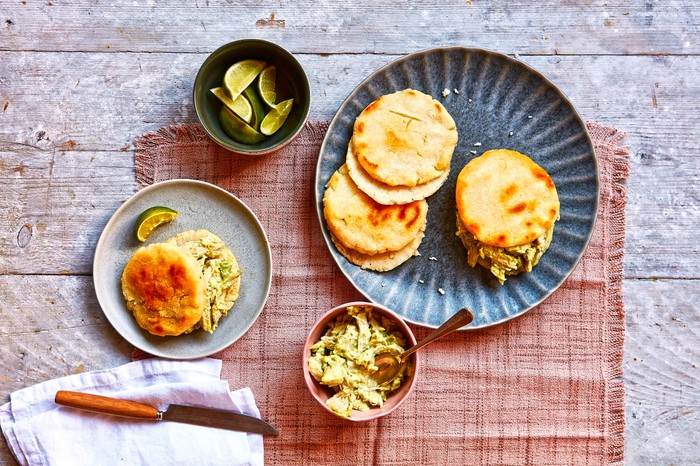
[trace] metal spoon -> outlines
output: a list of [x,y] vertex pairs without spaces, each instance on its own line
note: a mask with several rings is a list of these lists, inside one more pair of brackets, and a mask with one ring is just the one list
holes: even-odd
[[472,322],[474,317],[471,311],[464,307],[420,342],[405,351],[399,356],[387,352],[378,354],[375,358],[375,364],[379,369],[372,374],[372,378],[380,384],[388,382],[394,379],[399,372],[401,366],[411,354],[429,343],[466,325]]

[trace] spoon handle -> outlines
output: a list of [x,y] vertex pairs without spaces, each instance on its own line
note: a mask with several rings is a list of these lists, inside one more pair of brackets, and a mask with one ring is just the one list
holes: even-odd
[[472,322],[474,317],[471,311],[467,308],[463,308],[442,324],[424,339],[401,354],[401,360],[405,361],[408,356],[419,349],[435,340]]

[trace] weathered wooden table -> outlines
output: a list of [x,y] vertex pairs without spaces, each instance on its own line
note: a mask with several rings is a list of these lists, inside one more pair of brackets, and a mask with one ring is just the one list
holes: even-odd
[[[700,464],[700,423],[700,207],[700,118],[697,110],[700,92],[700,2],[692,0],[551,1],[547,2],[470,0],[402,2],[382,0],[345,2],[321,1],[277,2],[196,0],[188,2],[167,1],[31,0],[0,0],[0,343],[0,393],[4,403],[12,391],[58,376],[116,366],[130,360],[131,347],[110,327],[97,304],[91,278],[93,252],[100,233],[113,212],[135,192],[133,146],[136,136],[169,124],[195,121],[191,93],[196,70],[210,51],[233,39],[253,37],[275,41],[294,53],[307,70],[314,93],[310,119],[329,120],[350,91],[375,69],[405,54],[432,47],[458,45],[484,48],[511,54],[542,72],[569,97],[584,119],[595,120],[628,131],[632,173],[629,178],[624,283],[627,328],[624,363],[626,388],[626,459],[628,464]],[[1,447],[0,462],[15,464],[8,450]]]

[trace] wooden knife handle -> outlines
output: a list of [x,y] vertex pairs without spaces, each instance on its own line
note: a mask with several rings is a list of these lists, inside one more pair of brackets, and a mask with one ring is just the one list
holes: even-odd
[[147,405],[126,400],[122,400],[103,396],[84,393],[60,390],[56,392],[55,403],[71,407],[99,413],[144,419],[157,420],[161,417],[157,408]]

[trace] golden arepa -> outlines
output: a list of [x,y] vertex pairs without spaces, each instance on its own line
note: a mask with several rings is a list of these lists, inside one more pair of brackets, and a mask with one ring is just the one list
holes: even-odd
[[346,247],[336,239],[334,235],[330,233],[331,238],[338,251],[350,262],[361,267],[363,269],[367,269],[382,272],[392,270],[413,256],[417,255],[418,249],[425,234],[421,233],[405,246],[401,249],[397,251],[392,251],[371,255],[364,254]]
[[358,187],[377,202],[384,205],[403,204],[424,199],[433,194],[442,186],[447,179],[449,174],[449,170],[445,170],[442,175],[432,180],[425,183],[412,186],[391,186],[381,182],[371,177],[358,162],[357,158],[352,150],[352,143],[348,148],[346,159],[349,175]]
[[405,90],[382,96],[366,107],[355,121],[351,146],[360,164],[372,178],[391,186],[413,186],[428,182],[441,176],[448,170],[458,137],[454,120],[440,102],[421,92],[411,89]]
[[399,251],[425,230],[428,205],[424,200],[398,205],[385,205],[379,204],[359,189],[348,175],[347,165],[343,165],[333,175],[327,185],[323,200],[324,206],[324,215],[329,229],[336,239],[346,247],[367,255],[380,254],[389,251]]
[[487,245],[505,248],[527,244],[538,238],[550,229],[558,218],[560,205],[555,185],[546,171],[525,155],[515,151],[504,149],[488,151],[471,161],[463,168],[458,177],[456,187],[456,202],[459,219],[468,231],[480,242]]
[[121,280],[123,293],[128,307],[133,313],[138,325],[152,334],[160,336],[176,336],[185,332],[202,318],[203,309],[206,303],[205,288],[201,267],[197,261],[183,249],[171,244],[157,243],[137,249],[125,267]]

